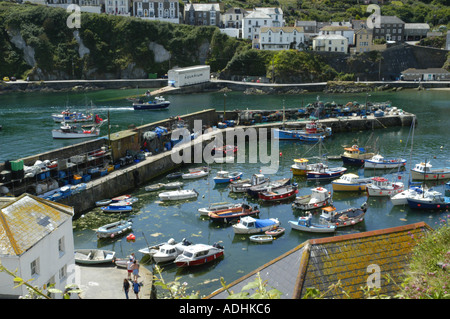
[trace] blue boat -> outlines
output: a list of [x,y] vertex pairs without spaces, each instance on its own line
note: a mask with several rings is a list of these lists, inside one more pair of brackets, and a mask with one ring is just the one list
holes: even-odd
[[105,225],[102,226],[98,228],[96,233],[98,238],[112,238],[116,236],[125,234],[127,231],[131,230],[132,226],[132,221],[130,220],[121,220],[116,222]]
[[107,206],[101,207],[101,209],[103,212],[112,213],[120,213],[131,212],[132,210],[132,206],[128,205],[111,205]]
[[446,209],[450,208],[450,197],[443,196],[442,193],[435,191],[427,191],[422,194],[407,198],[408,206],[413,209],[430,210],[437,210]]
[[231,172],[231,173],[227,171],[219,171],[215,177],[213,179],[216,184],[219,183],[228,183],[237,180],[241,178],[243,174],[242,172]]
[[377,154],[373,153],[369,153],[363,148],[356,146],[358,145],[353,145],[352,147],[348,147],[344,148],[344,152],[341,156],[344,165],[353,165],[362,167],[364,165],[365,161],[366,160],[370,159]]
[[314,143],[316,143],[325,139],[325,135],[318,133],[306,133],[306,131],[298,130],[290,130],[274,129],[274,137],[275,139],[284,140],[297,140],[305,142]]

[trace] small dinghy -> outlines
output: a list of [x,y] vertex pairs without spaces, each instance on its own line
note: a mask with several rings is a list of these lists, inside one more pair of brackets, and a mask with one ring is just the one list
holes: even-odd
[[100,207],[101,206],[105,206],[109,205],[112,201],[111,199],[103,199],[105,200],[101,200],[96,202],[96,206]]
[[177,189],[181,188],[184,184],[183,182],[171,182],[166,184],[165,183],[164,189],[168,190],[171,189]]
[[197,191],[194,189],[190,189],[192,190],[182,190],[170,191],[161,193],[158,195],[160,199],[164,201],[173,200],[181,200],[186,199],[195,198],[199,195]]
[[165,184],[163,183],[158,183],[156,184],[149,185],[144,187],[145,191],[150,192],[159,190],[165,187]]
[[102,226],[98,228],[96,232],[98,238],[113,238],[116,236],[125,234],[126,232],[131,230],[132,226],[132,221],[130,220],[123,220],[105,225]]
[[111,263],[114,261],[115,253],[114,251],[97,249],[76,249],[75,252],[75,262],[81,264],[98,264]]
[[123,205],[111,205],[107,206],[101,207],[101,210],[106,213],[122,213],[131,212],[132,210],[132,206],[127,205],[121,206]]
[[165,177],[168,179],[174,179],[179,178],[184,174],[181,172],[174,172],[169,174]]
[[277,227],[277,228],[271,230],[265,231],[266,236],[267,235],[270,235],[274,237],[280,236],[281,235],[285,232],[285,228],[281,227]]
[[253,235],[249,237],[250,241],[260,243],[265,243],[272,242],[274,238],[270,235],[265,234],[263,235]]

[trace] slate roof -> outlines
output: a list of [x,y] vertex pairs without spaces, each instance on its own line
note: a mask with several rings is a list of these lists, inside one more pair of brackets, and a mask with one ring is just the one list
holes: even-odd
[[[347,297],[341,290],[349,294],[351,298],[357,299],[363,297],[362,287],[366,287],[369,278],[372,274],[368,267],[376,264],[380,270],[380,285],[382,294],[393,295],[397,292],[397,283],[408,264],[408,260],[416,238],[423,232],[432,230],[426,223],[420,222],[414,224],[373,231],[309,240],[241,278],[229,284],[228,290],[238,293],[248,283],[254,281],[257,274],[259,273],[263,281],[267,280],[268,287],[272,287],[282,292],[281,298],[292,299],[301,299],[305,295],[307,288],[315,288],[322,292],[327,291],[330,286],[340,281],[342,285],[339,291],[330,291],[325,297],[338,299]],[[222,288],[207,296],[208,299],[227,299],[228,293]],[[396,282],[389,281],[384,277],[389,274]]]
[[304,28],[302,27],[261,27],[260,30],[261,33],[264,33],[269,31],[270,30],[275,33],[282,31],[285,33],[292,33],[294,30],[301,33],[302,32],[304,32]]
[[25,193],[18,197],[0,201],[0,232],[0,255],[14,255],[19,256],[29,249],[47,235],[56,229],[67,220],[73,218],[73,208],[65,205],[50,201]]

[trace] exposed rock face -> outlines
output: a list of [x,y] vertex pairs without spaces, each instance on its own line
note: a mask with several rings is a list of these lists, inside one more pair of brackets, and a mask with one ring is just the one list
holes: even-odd
[[33,67],[34,67],[36,63],[35,56],[35,51],[33,47],[28,46],[18,30],[7,30],[8,34],[10,38],[10,41],[19,49],[23,51],[24,57],[25,62],[29,65]]
[[90,52],[89,48],[86,47],[83,42],[80,36],[79,35],[79,31],[77,30],[73,32],[74,38],[75,38],[77,42],[79,47],[78,51],[80,59],[81,57],[82,59],[85,55],[90,53]]
[[171,53],[168,51],[161,45],[154,42],[150,42],[149,46],[148,46],[150,50],[152,50],[154,53],[154,61],[155,63],[159,63],[167,61],[171,58]]

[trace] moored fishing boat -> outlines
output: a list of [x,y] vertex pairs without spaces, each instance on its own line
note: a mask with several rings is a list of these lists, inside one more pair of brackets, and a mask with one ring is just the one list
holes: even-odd
[[402,167],[406,165],[406,160],[401,158],[391,159],[386,159],[382,156],[380,154],[375,154],[372,158],[364,160],[364,168],[367,169],[387,169],[398,168]]
[[360,192],[362,191],[366,191],[366,188],[367,184],[371,183],[371,179],[369,178],[361,178],[357,175],[352,173],[346,173],[348,174],[344,174],[338,179],[334,180],[331,182],[333,190],[334,191],[356,191]]
[[430,210],[439,210],[446,209],[450,208],[450,197],[443,196],[442,193],[435,191],[430,191],[430,190],[418,195],[411,197],[407,197],[408,206],[413,209]]
[[61,123],[63,122],[68,123],[83,122],[87,122],[94,121],[94,117],[90,114],[85,114],[81,112],[73,111],[71,111],[67,109],[58,114],[57,113],[53,114],[52,115],[52,119],[57,123]]
[[294,163],[291,167],[291,170],[294,176],[306,176],[306,172],[309,170],[311,170],[311,166],[307,163],[309,163],[309,160],[305,158],[300,158],[298,159],[294,159]]
[[258,198],[266,202],[270,202],[287,200],[295,197],[298,192],[297,187],[296,185],[287,185],[283,186],[274,188],[269,188],[266,190],[258,194]]
[[307,171],[306,176],[308,180],[326,180],[338,177],[344,174],[347,170],[347,168],[343,167],[337,167],[331,168],[326,165],[321,164],[323,163],[317,163],[323,165],[319,165],[315,166],[313,170]]
[[401,192],[396,194],[390,198],[392,203],[394,206],[399,205],[408,205],[407,198],[422,194],[425,190],[424,189],[421,185],[415,186],[411,183],[409,188],[404,190]]
[[233,211],[237,212],[242,210],[243,203],[237,203],[221,202],[219,203],[214,203],[210,205],[207,207],[199,208],[198,211],[200,215],[207,216],[210,214],[208,213],[214,213],[226,211]]
[[368,184],[366,188],[367,194],[370,196],[388,196],[390,197],[403,191],[404,189],[404,184],[401,182],[391,182],[387,179],[383,177],[372,177],[372,183]]
[[432,168],[431,162],[422,162],[415,165],[415,167],[411,169],[411,178],[414,180],[419,180],[424,181],[435,180],[450,179],[450,167],[436,168]]
[[330,192],[326,189],[322,187],[317,187],[312,189],[311,190],[311,194],[307,195],[297,196],[292,206],[295,209],[305,210],[309,210],[316,209],[328,205],[332,202]]
[[264,232],[275,228],[279,226],[280,224],[279,220],[275,218],[265,219],[257,219],[247,216],[240,219],[239,223],[232,225],[234,233],[239,234],[252,234]]
[[246,204],[242,204],[242,206],[240,210],[227,210],[212,212],[208,213],[208,215],[212,221],[216,221],[226,223],[230,223],[236,220],[245,216],[253,216],[259,214],[259,210],[257,206],[253,207],[253,208],[250,206]]
[[98,238],[111,238],[115,237],[119,235],[122,235],[128,231],[130,231],[132,227],[132,221],[130,220],[121,220],[119,221],[104,225],[98,228],[96,232]]
[[159,246],[157,251],[152,255],[152,259],[157,263],[164,263],[168,262],[173,261],[177,258],[176,257],[183,253],[186,248],[192,245],[193,244],[184,238],[181,242],[173,244],[169,244],[169,243]]
[[333,224],[338,228],[347,226],[351,226],[361,222],[364,220],[367,209],[367,203],[363,203],[360,208],[356,207],[345,209],[337,212],[335,206],[330,206],[323,208],[320,217],[327,222]]
[[317,233],[330,233],[335,232],[336,228],[335,225],[329,224],[313,224],[311,221],[312,217],[311,214],[306,215],[308,216],[303,216],[299,217],[297,221],[288,221],[291,226],[293,229],[303,231]]
[[344,165],[353,165],[362,167],[364,164],[365,160],[372,158],[375,154],[371,152],[366,152],[364,148],[358,147],[358,145],[351,145],[353,146],[344,148],[344,152],[341,156]]
[[203,177],[208,175],[210,171],[202,169],[198,169],[196,170],[192,170],[189,172],[181,175],[182,179],[194,179]]
[[259,193],[266,191],[269,189],[274,188],[282,187],[290,184],[291,180],[290,178],[284,178],[279,180],[271,181],[263,182],[263,183],[253,186],[249,187],[247,190],[247,194],[250,196],[257,198],[259,197]]
[[219,171],[215,177],[213,179],[216,184],[219,183],[228,183],[237,180],[241,178],[243,174],[242,172],[233,172],[223,171]]
[[177,189],[181,188],[184,184],[183,182],[172,182],[164,184],[164,189],[168,190],[171,189]]
[[195,198],[198,196],[198,192],[194,189],[188,190],[183,190],[179,190],[164,192],[163,192],[158,195],[160,199],[164,201],[175,200],[179,200]]
[[92,126],[92,128],[87,130],[81,129],[83,130],[79,130],[76,125],[66,124],[65,123],[58,129],[53,129],[52,132],[52,137],[55,139],[72,139],[83,138],[98,137],[100,132],[100,128],[96,126]]
[[109,206],[105,206],[101,207],[101,210],[106,213],[124,213],[131,212],[132,210],[132,206],[130,205],[107,205]]
[[246,192],[250,187],[260,185],[269,182],[269,178],[267,178],[262,174],[253,174],[251,178],[251,179],[235,181],[232,181],[229,186],[232,192],[238,193],[242,192]]
[[174,261],[177,266],[180,267],[199,266],[213,261],[218,259],[224,255],[224,247],[216,243],[212,245],[200,244],[196,244],[186,247],[182,254],[176,257],[175,261]]

